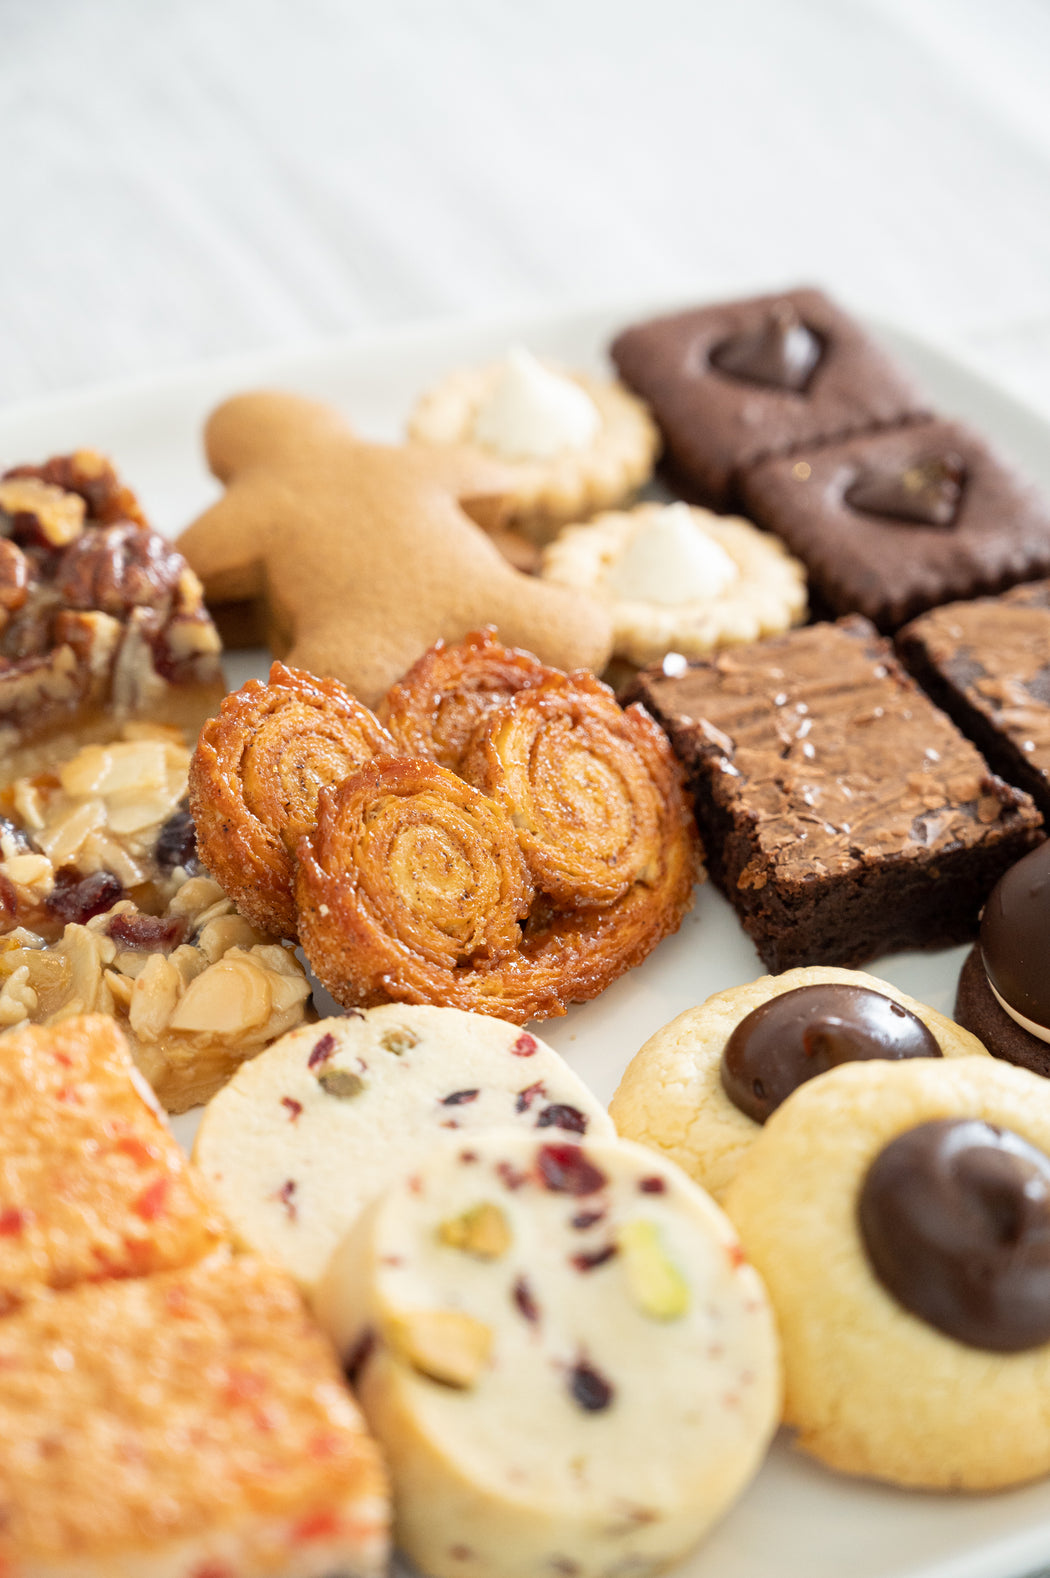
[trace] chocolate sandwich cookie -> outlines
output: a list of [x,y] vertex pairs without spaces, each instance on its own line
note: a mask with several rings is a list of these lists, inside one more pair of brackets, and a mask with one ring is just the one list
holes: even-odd
[[785,1367],[785,1422],[796,1427],[798,1444],[833,1468],[915,1487],[990,1491],[1050,1472],[1050,1314],[1050,1089],[1034,1075],[989,1058],[927,1059],[846,1064],[800,1087],[759,1132],[724,1202],[749,1256],[765,1280],[779,1320]]
[[610,352],[623,380],[648,402],[663,432],[670,467],[690,496],[717,509],[729,509],[737,500],[740,473],[763,457],[916,417],[922,405],[909,380],[852,319],[817,290],[800,289],[779,294],[700,308],[628,328],[615,339]]
[[999,592],[1016,583],[1050,573],[1050,511],[1042,499],[972,430],[956,422],[931,420],[816,447],[805,445],[787,457],[766,460],[749,471],[743,484],[746,507],[754,521],[776,532],[806,566],[817,611],[834,616],[859,611],[886,633],[928,609],[952,600]]
[[958,1020],[983,1040],[991,1054],[1050,1078],[1050,842],[1045,843],[1009,869],[991,893],[982,916],[979,942],[967,958],[960,976],[955,1011]]
[[818,966],[787,971],[720,992],[681,1014],[653,1035],[630,1062],[609,1108],[618,1132],[669,1156],[720,1200],[768,1118],[800,1086],[844,1062],[874,1059],[943,1058],[987,1055],[977,1039],[933,1009],[911,998],[889,983],[858,971]]

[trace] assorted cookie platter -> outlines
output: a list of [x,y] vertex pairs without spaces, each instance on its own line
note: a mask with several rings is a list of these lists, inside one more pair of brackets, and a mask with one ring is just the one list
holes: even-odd
[[[323,618],[307,620],[305,629],[294,629],[295,600],[274,598],[281,650],[294,666],[271,676],[263,650],[227,652],[226,678],[235,687],[254,677],[243,702],[226,704],[222,733],[214,736],[191,775],[191,802],[210,853],[207,874],[180,867],[182,822],[177,798],[171,798],[186,768],[171,737],[135,729],[101,764],[95,756],[77,757],[52,786],[21,788],[16,807],[37,813],[43,840],[61,854],[61,833],[68,819],[90,815],[97,819],[94,837],[107,839],[110,861],[142,859],[142,842],[147,846],[149,903],[140,905],[115,893],[97,894],[99,908],[91,911],[92,895],[69,882],[68,915],[76,915],[104,972],[113,1003],[92,1002],[144,1031],[137,1050],[153,1048],[153,1064],[138,1056],[170,1112],[206,1099],[229,1077],[223,1038],[212,1033],[205,1010],[225,982],[223,1001],[240,1003],[255,1027],[256,1045],[282,1037],[288,1050],[281,1068],[265,1059],[245,1065],[244,1072],[210,1108],[202,1126],[198,1110],[173,1120],[176,1135],[189,1151],[197,1137],[197,1158],[240,1243],[284,1262],[319,1311],[340,1348],[345,1367],[357,1378],[369,1415],[382,1421],[384,1408],[426,1430],[433,1444],[419,1471],[444,1485],[441,1505],[449,1505],[444,1554],[459,1549],[463,1571],[470,1575],[484,1565],[484,1539],[511,1540],[521,1549],[524,1564],[535,1538],[538,1561],[552,1540],[559,1565],[549,1571],[647,1572],[660,1542],[648,1553],[635,1527],[632,1566],[619,1557],[624,1531],[583,1533],[569,1518],[548,1526],[524,1502],[517,1525],[507,1505],[491,1508],[491,1532],[478,1520],[473,1551],[457,1520],[445,1464],[470,1459],[454,1400],[469,1390],[487,1351],[477,1321],[436,1329],[415,1320],[414,1290],[394,1264],[432,1261],[434,1224],[418,1206],[417,1191],[398,1194],[395,1186],[364,1238],[360,1233],[331,1259],[352,1212],[344,1200],[340,1207],[313,1213],[325,1186],[339,1186],[309,1159],[332,1149],[333,1124],[344,1125],[339,1145],[371,1148],[370,1168],[387,1168],[393,1177],[395,1144],[389,1125],[387,1084],[411,1081],[416,1108],[438,1101],[444,1127],[470,1130],[470,1142],[451,1139],[452,1147],[428,1165],[422,1191],[440,1203],[438,1235],[445,1256],[456,1249],[472,1264],[473,1309],[493,1311],[489,1324],[497,1328],[505,1302],[515,1305],[522,1345],[514,1362],[522,1368],[521,1398],[508,1397],[506,1407],[539,1408],[556,1367],[565,1362],[543,1357],[542,1311],[561,1297],[565,1261],[586,1263],[588,1277],[614,1254],[629,1295],[621,1312],[604,1294],[591,1318],[609,1322],[619,1333],[625,1355],[638,1340],[628,1335],[641,1312],[641,1328],[670,1348],[681,1345],[682,1363],[691,1363],[689,1293],[681,1284],[675,1258],[690,1264],[704,1252],[690,1249],[691,1236],[713,1231],[689,1190],[678,1196],[680,1174],[650,1152],[611,1144],[604,1112],[627,1064],[647,1042],[645,1058],[661,1071],[650,1076],[643,1060],[633,1072],[641,1097],[626,1083],[612,1108],[621,1133],[652,1141],[652,1124],[677,1124],[662,1107],[655,1120],[647,1110],[647,1091],[676,1087],[675,1027],[669,1023],[717,992],[732,1001],[713,1010],[716,1022],[731,1029],[760,999],[732,998],[732,989],[754,981],[763,968],[735,913],[708,881],[697,892],[694,907],[682,915],[682,886],[688,887],[694,860],[676,813],[646,809],[646,794],[665,808],[675,804],[674,774],[669,772],[659,746],[584,682],[566,685],[552,670],[596,661],[607,636],[584,615],[580,604],[570,632],[565,611],[573,604],[573,564],[552,582],[550,600],[529,582],[507,582],[509,571],[494,568],[477,594],[477,624],[484,624],[483,602],[493,597],[493,585],[506,583],[505,622],[519,621],[509,641],[539,653],[523,678],[519,663],[511,680],[498,681],[514,704],[479,745],[472,713],[470,750],[445,731],[434,761],[409,781],[406,772],[382,766],[384,731],[412,730],[409,700],[427,685],[436,686],[433,669],[414,681],[411,660],[427,645],[409,619],[406,652],[392,633],[389,613],[375,625],[375,639],[364,644],[364,666],[353,675],[355,696],[376,709],[379,720],[351,716],[353,708],[342,695],[317,697],[317,686],[294,675],[295,666],[323,673],[327,642],[342,640],[338,618],[326,637]],[[586,374],[606,371],[605,350],[623,325],[646,318],[638,309],[452,330],[434,330],[334,353],[331,350],[289,361],[278,359],[184,380],[168,389],[123,396],[117,393],[0,420],[0,445],[12,457],[36,457],[89,443],[113,454],[145,497],[152,521],[176,530],[216,496],[194,452],[207,415],[229,392],[261,385],[294,389],[337,405],[368,439],[397,439],[420,393],[455,368],[483,365],[503,358],[510,344],[526,347]],[[1050,1543],[1050,1497],[1045,1481],[991,1498],[911,1492],[832,1472],[778,1441],[742,1499],[707,1535],[702,1546],[674,1569],[682,1578],[748,1578],[755,1572],[839,1574],[847,1564],[860,1578],[922,1578],[941,1569],[993,1578],[1015,1574],[1044,1560]],[[419,966],[389,952],[389,935],[410,896],[411,874],[393,872],[392,897],[375,898],[384,853],[405,837],[398,809],[388,844],[375,832],[375,794],[382,791],[384,806],[441,802],[437,813],[444,836],[471,818],[469,842],[478,835],[479,800],[500,804],[516,822],[525,867],[514,854],[505,884],[503,921],[475,913],[460,917],[456,925],[490,928],[473,949],[485,966],[463,988],[496,995],[502,1019],[481,1018],[468,1049],[461,1033],[453,1048],[446,1027],[425,1020],[426,1009],[399,1016],[397,1003],[413,998],[421,978]],[[639,772],[648,784],[629,795],[630,819],[639,827],[656,817],[655,841],[633,852],[629,848],[619,875],[606,851],[603,872],[589,874],[575,864],[564,879],[553,869],[562,856],[522,829],[522,791],[503,788],[511,763],[503,736],[521,731],[531,709],[570,728],[592,730],[592,756],[612,763],[608,771],[629,779]],[[938,1043],[941,1056],[952,1063],[933,1075],[916,1063],[899,1086],[896,1099],[918,1118],[961,1116],[972,1106],[967,1073],[978,1062],[981,1048],[942,1016],[950,1015],[967,946],[944,947],[939,953],[896,952],[863,964],[891,992],[896,1018],[906,1017],[909,1034],[919,1039],[897,1054],[910,1062],[929,1055],[929,1037]],[[214,791],[220,781],[227,786],[238,775],[230,766],[231,750],[255,811],[267,797],[259,789],[262,758],[275,759],[277,778],[299,775],[289,766],[286,736],[301,736],[304,706],[322,718],[325,750],[349,753],[333,781],[341,781],[345,769],[359,788],[371,776],[362,832],[352,831],[346,821],[353,807],[324,790],[317,834],[310,832],[313,803],[284,847],[296,846],[300,877],[268,890],[275,863],[257,831],[233,825],[239,812]],[[764,1113],[714,1112],[715,1129],[702,1145],[718,1164],[703,1177],[690,1165],[688,1145],[676,1156],[720,1200],[729,1196],[732,1217],[761,1265],[764,1239],[785,1237],[792,1224],[778,1220],[770,1207],[795,1164],[793,1155],[808,1152],[826,1125],[813,1087],[813,1099],[793,1101],[797,1133],[786,1123],[778,1125],[779,1146],[765,1143],[761,1158],[742,1181],[735,1177],[740,1155],[751,1145]],[[953,889],[951,857],[957,845],[986,848],[988,826],[1001,833],[1006,863],[1024,853],[1033,840],[1034,821],[1007,793],[990,795],[986,787],[970,791],[975,770],[969,758],[951,759],[950,794],[934,772],[926,782],[900,784],[898,798],[907,808],[913,825],[922,822],[922,844],[930,851],[916,866],[936,867],[942,844],[954,894],[946,909],[966,899],[966,884],[972,879],[973,861]],[[752,1471],[755,1443],[769,1434],[771,1399],[763,1394],[764,1316],[747,1284],[730,1279],[711,1295],[740,1348],[731,1361],[739,1367],[727,1389],[704,1405],[729,1410],[716,1431],[741,1484]],[[1044,431],[1035,420],[950,361],[919,345],[902,341],[898,346],[934,407],[962,417],[1010,448],[1044,487],[1050,487]],[[179,1242],[159,1268],[162,1275],[180,1277],[179,1292],[196,1311],[198,1306],[223,1313],[247,1298],[266,1306],[279,1335],[288,1332],[291,1314],[283,1288],[271,1286],[252,1260],[242,1255],[215,1271],[210,1292],[187,1266],[204,1252]],[[776,970],[804,963],[813,967],[799,977],[783,976],[779,991],[790,984],[820,994],[836,983],[834,969],[822,969],[819,923],[805,936],[806,959],[792,957],[773,901],[740,910],[765,959]],[[208,440],[229,485],[225,507],[236,498],[238,467],[241,475],[258,475],[261,453],[269,466],[275,462],[274,434],[288,428],[286,408],[251,409],[248,427],[265,440],[258,451],[244,448],[236,431],[217,432],[213,425]],[[637,619],[628,619],[618,637],[623,670],[609,672],[623,686],[633,685],[675,740],[677,712],[660,685],[674,686],[675,664],[650,681],[632,679],[635,666],[651,659],[661,633],[639,632]],[[523,500],[509,541],[496,537],[506,556],[502,563],[536,567],[549,527],[537,525],[537,498],[553,517],[572,515],[565,483],[544,497],[533,478],[519,479]],[[563,1406],[566,1387],[586,1424],[615,1420],[608,1407],[619,1377],[604,1372],[583,1345],[548,1399],[552,1408]],[[256,1177],[252,1156],[229,1136],[250,1128],[257,1106],[271,1102],[281,1115],[280,1164],[288,1175],[275,1203],[268,1175]],[[672,1432],[674,1472],[691,1473],[692,1453],[703,1461],[703,1436],[676,1415],[674,1394],[652,1401],[652,1414],[634,1416],[635,1440],[654,1430],[652,1456],[663,1424]],[[437,1386],[440,1407],[418,1412],[413,1392],[400,1391],[370,1347],[373,1327],[399,1332],[400,1356]],[[343,1029],[316,1028],[309,1021],[300,970],[279,940],[300,937],[315,971],[339,1000],[320,1009],[337,1013],[340,1002],[350,1012]],[[898,948],[936,936],[941,943],[962,942],[950,919],[923,895],[921,871],[915,885],[914,917],[879,933]],[[825,1259],[838,1251],[821,1249],[823,1208],[798,1236],[799,1277],[807,1284],[806,1297],[820,1304]],[[212,640],[197,618],[190,583],[181,587],[174,613],[194,629],[192,678],[204,690],[214,685]],[[906,1484],[913,1470],[891,1452],[885,1458],[850,1460],[839,1443],[820,1445],[818,1428],[810,1422],[815,1453],[861,1473],[882,1471]],[[767,858],[749,805],[710,791],[715,813],[735,818],[745,837],[740,869],[757,856]],[[166,976],[159,966],[143,987],[143,973],[135,958],[153,921],[174,931],[164,941],[176,964]],[[444,483],[447,500],[470,498],[471,519],[483,518],[478,502],[493,488],[506,486],[506,477],[456,474]],[[814,668],[846,673],[851,663],[880,663],[861,649],[870,637],[845,630],[842,650],[816,652]],[[343,893],[330,886],[331,861],[344,862],[350,845],[375,844],[375,853],[354,854],[361,873],[358,897],[345,909]],[[721,737],[708,740],[705,772],[724,775],[725,739],[738,725],[732,707],[712,693],[703,704],[712,719],[721,705]],[[589,1214],[578,1209],[562,1246],[565,1225],[554,1206],[562,1195],[588,1200],[599,1176],[607,1225],[577,1224]],[[589,832],[581,842],[598,843],[620,814],[620,791],[599,785]],[[951,431],[945,441],[952,453],[938,475],[912,480],[936,498],[926,507],[938,510],[958,480],[952,470],[961,440]],[[544,1472],[571,1475],[579,1457],[572,1426],[542,1452]],[[869,1083],[871,1064],[844,1071],[841,1099],[861,1112],[877,1104]],[[868,911],[835,900],[865,936],[893,908],[892,890],[876,891]],[[477,691],[486,692],[495,658],[480,634],[466,660],[457,656],[456,697],[469,693],[469,662],[490,662]],[[1012,1090],[1009,1069],[991,1101],[993,1122],[1020,1124],[1023,1093]],[[209,1552],[198,1563],[201,1578],[239,1578],[241,1551]],[[821,740],[819,708],[802,658],[784,686],[813,710],[813,739]],[[643,895],[646,947],[623,947],[610,961],[609,934],[632,924]],[[283,1356],[273,1366],[266,1406],[294,1408],[296,1383],[288,1379]],[[700,564],[690,561],[692,571],[717,579],[736,549],[730,533]],[[346,468],[340,487],[360,486],[368,462],[335,434]],[[376,1513],[374,1478],[361,1491],[358,1513],[367,1506],[372,1518],[365,1541],[373,1554],[361,1557],[363,1571],[375,1560]],[[660,514],[661,551],[680,552],[685,517]],[[228,594],[242,596],[237,567],[199,563],[190,553],[211,588],[229,573]],[[782,549],[769,572],[782,601],[797,595]],[[788,1314],[797,1295],[791,1287],[776,1287],[780,1319],[819,1328],[802,1312]],[[406,1116],[398,1142],[405,1167],[423,1132]],[[759,1377],[738,1446],[731,1433],[742,1417],[739,1390],[755,1385],[751,1370],[757,1365]],[[99,1333],[105,1335],[105,1319],[151,1320],[149,1308],[131,1308],[109,1317],[88,1311]],[[469,1069],[456,1089],[443,1091],[441,1060],[455,1058],[459,1069]],[[872,1221],[896,1222],[890,1186],[872,1206]],[[518,1123],[523,1131],[494,1145],[481,1132],[489,1124]],[[128,786],[148,781],[152,798],[144,809],[128,811]],[[951,1456],[934,1442],[931,1464],[913,1482],[936,1485],[938,1464]],[[885,1344],[886,1364],[899,1377],[894,1384],[907,1388],[907,1360]],[[536,1233],[525,1269],[508,1250],[508,1236],[523,1240]],[[544,1042],[562,1054],[571,1068],[526,1060],[549,1057],[530,1033],[538,1028]],[[561,968],[570,954],[579,970],[551,988],[550,960]],[[520,1028],[536,1012],[554,1011],[585,996],[565,1016]],[[310,1377],[321,1377],[327,1360],[312,1345],[304,1362]],[[617,549],[626,560],[624,585],[637,588],[644,563],[630,564],[621,541]],[[323,513],[299,523],[310,538],[306,560],[316,547]],[[695,747],[679,727],[677,744],[691,771],[697,770]],[[471,1181],[477,1169],[492,1179],[481,1211]],[[360,901],[360,890],[375,900],[387,931],[378,941],[372,911]],[[878,1408],[878,1384],[870,1397],[851,1383],[861,1414]],[[878,675],[870,709],[894,707]],[[32,881],[27,884],[27,930],[37,925],[39,934],[47,924],[32,910]],[[591,511],[616,508],[594,485],[588,495]],[[802,757],[810,726],[793,730],[790,743]],[[488,870],[490,853],[467,883],[459,872],[451,886],[462,889]],[[169,894],[166,884],[173,869],[184,871],[190,879]],[[360,950],[346,957],[343,941],[368,932]],[[288,471],[275,486],[291,488],[302,485],[302,474]],[[958,1464],[943,1470],[951,1483],[966,1483],[966,1472]],[[768,346],[737,345],[745,359],[768,354]],[[525,1130],[543,1129],[538,1163]],[[440,1297],[451,1307],[458,1307],[460,1284],[446,1288]],[[433,1533],[404,1532],[425,1553]],[[45,887],[54,878],[25,865],[24,874]],[[7,859],[40,860],[35,851],[3,850]],[[49,1340],[67,1341],[79,1353],[73,1337],[44,1325]],[[309,1539],[323,1542],[328,1526],[314,1518]],[[576,773],[570,754],[558,756],[563,779]],[[1024,1380],[1006,1406],[1016,1411],[1024,1405]],[[260,527],[258,506],[246,508],[250,534]],[[900,501],[880,496],[874,503],[891,516]],[[273,1241],[257,1239],[257,1222],[265,1215]],[[442,425],[431,401],[418,421]],[[996,1483],[994,1468],[971,1482],[990,1489]],[[957,805],[954,825],[939,816],[943,803]],[[165,1158],[176,1189],[184,1188],[176,1163]],[[927,1153],[907,1161],[920,1172],[931,1164]],[[205,1224],[222,1253],[223,1227]],[[174,636],[162,636],[152,649],[167,654]],[[916,424],[927,420],[925,409],[903,410]],[[523,1444],[524,1472],[540,1473]],[[678,1491],[684,1502],[699,1502],[705,1492]],[[398,480],[410,505],[413,485],[403,474]],[[271,584],[283,578],[278,561],[268,567]],[[445,1261],[429,1266],[439,1289]],[[36,1329],[31,1322],[45,1315],[26,1314],[27,1343]],[[507,943],[508,928],[523,927],[520,942]],[[519,1068],[541,1071],[521,1087]],[[632,1202],[641,1196],[648,1203],[641,1221]],[[294,446],[300,452],[316,440],[304,433]],[[476,1008],[469,995],[453,1000],[458,1008]],[[707,857],[719,880],[728,880],[723,866]],[[358,1307],[365,1287],[373,1303],[364,1313]],[[591,1488],[581,1484],[578,1500],[585,1509]],[[754,1085],[754,1069],[744,1061],[744,1082]],[[770,633],[764,628],[737,633],[737,639]],[[162,678],[172,674],[170,655],[161,661]],[[871,608],[886,623],[894,617],[879,605]],[[381,1423],[397,1450],[398,1430]],[[704,1026],[689,1024],[693,1039],[708,1033]],[[895,422],[903,413],[895,406],[882,419]],[[653,866],[653,849],[664,850],[663,865]],[[141,893],[129,873],[123,891]],[[369,565],[370,584],[377,585],[380,568]],[[737,1252],[731,1238],[724,1241],[731,1263]],[[848,977],[851,990],[866,985],[864,978]],[[245,1332],[237,1338],[250,1347],[257,1334]],[[973,469],[980,457],[968,452],[963,463]],[[425,1498],[412,1514],[427,1520]],[[274,551],[295,553],[294,538]],[[738,494],[717,500],[741,508]],[[23,781],[38,769],[27,757]],[[332,1426],[335,1436],[351,1427],[343,1420]],[[355,1017],[363,1012],[370,1017],[359,1032]],[[557,601],[566,581],[571,589],[564,604]],[[316,584],[322,573],[315,565],[307,579]],[[790,861],[782,873],[790,897]],[[688,1522],[676,1539],[689,1544]],[[625,1442],[622,1455],[630,1461],[634,1446]],[[233,913],[231,895],[240,901],[240,915]],[[259,1130],[259,1143],[268,1143],[268,1130]],[[691,1097],[707,1111],[707,1097]],[[535,1180],[543,1179],[533,1208]],[[867,726],[851,716],[850,729]],[[530,589],[522,597],[515,594],[523,583]],[[506,1075],[494,1071],[502,1057]],[[832,333],[822,319],[818,333]],[[797,621],[800,607],[783,624]],[[833,1289],[825,1295],[832,1302],[839,1295]],[[274,1566],[274,1578],[282,1578]]]

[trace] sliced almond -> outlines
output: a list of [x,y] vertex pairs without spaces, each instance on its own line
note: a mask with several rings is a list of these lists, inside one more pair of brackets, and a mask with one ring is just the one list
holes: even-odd
[[179,998],[182,983],[180,973],[163,954],[157,953],[148,956],[145,966],[134,981],[129,1012],[129,1023],[133,1032],[140,1040],[151,1041],[159,1040],[169,1026]]
[[239,950],[234,950],[190,982],[171,1017],[171,1029],[215,1036],[239,1036],[255,1030],[267,1021],[271,1011],[272,999],[266,972]]

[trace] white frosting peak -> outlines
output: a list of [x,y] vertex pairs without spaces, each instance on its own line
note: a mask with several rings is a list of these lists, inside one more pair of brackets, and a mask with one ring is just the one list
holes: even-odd
[[602,423],[599,411],[585,391],[571,379],[549,370],[525,349],[512,348],[491,389],[475,413],[473,439],[508,460],[540,460],[552,458],[563,451],[584,449],[595,437]]
[[611,565],[606,575],[606,588],[619,598],[671,606],[719,596],[739,577],[738,567],[729,554],[700,526],[690,506],[678,502],[639,520],[638,526],[619,558]]

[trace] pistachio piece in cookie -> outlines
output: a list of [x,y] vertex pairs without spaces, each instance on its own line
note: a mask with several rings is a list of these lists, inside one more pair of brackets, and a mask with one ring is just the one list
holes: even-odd
[[589,523],[569,526],[543,551],[542,578],[598,596],[609,605],[614,625],[614,653],[640,666],[661,660],[669,651],[696,658],[718,649],[783,632],[806,617],[805,569],[773,536],[736,517],[719,516],[705,509],[680,503],[644,503],[629,511],[608,512]]
[[609,1108],[618,1132],[667,1155],[720,1200],[771,1112],[801,1084],[843,1062],[872,1059],[987,1056],[979,1039],[887,982],[855,970],[810,965],[717,993],[655,1032],[629,1064]]
[[618,384],[549,365],[518,346],[501,362],[453,373],[421,398],[409,422],[410,439],[426,444],[473,446],[500,460],[513,480],[507,506],[507,522],[541,542],[548,539],[559,524],[627,500],[650,477],[659,447],[658,433],[644,404]]
[[[357,1396],[390,1467],[397,1508],[397,1541],[408,1558],[436,1578],[536,1578],[557,1573],[583,1578],[656,1574],[680,1559],[737,1497],[761,1461],[780,1407],[777,1341],[765,1294],[722,1212],[674,1166],[627,1142],[493,1129],[447,1140],[365,1211],[337,1250],[317,1296],[317,1310],[353,1375]],[[486,1221],[500,1230],[482,1252],[475,1226]]]
[[769,1290],[778,1319],[785,1364],[785,1422],[797,1428],[799,1445],[833,1468],[914,1487],[989,1491],[1050,1473],[1050,1085],[1029,1071],[986,1057],[847,1064],[801,1087],[771,1118],[747,1155],[725,1199],[726,1209]]

